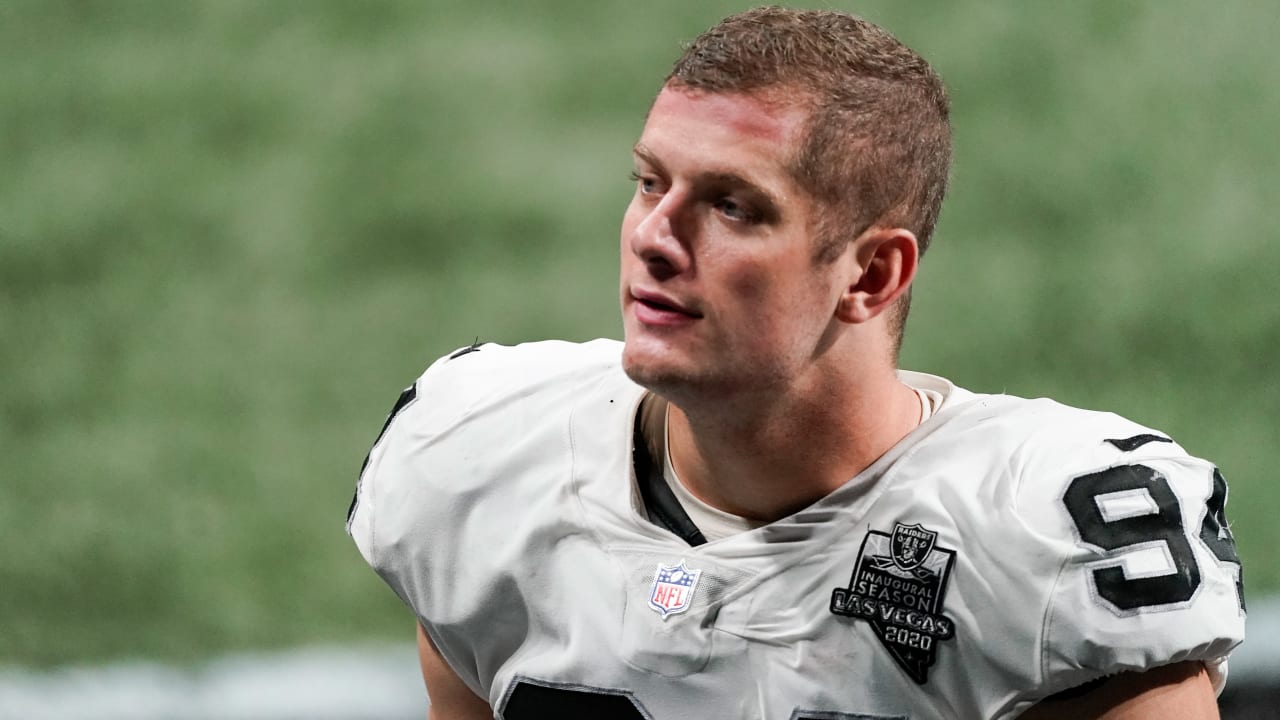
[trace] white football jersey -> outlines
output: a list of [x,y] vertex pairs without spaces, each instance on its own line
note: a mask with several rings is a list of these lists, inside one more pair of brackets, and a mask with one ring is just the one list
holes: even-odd
[[933,376],[904,372],[904,381],[945,397],[938,411],[871,466],[813,506],[766,526],[695,547],[645,519],[633,467],[634,416],[644,392],[620,370],[620,343],[601,340],[580,345],[558,342],[466,348],[433,364],[402,397],[365,463],[347,527],[364,557],[414,611],[447,662],[505,720],[594,717],[676,720],[692,716],[760,720],[1014,717],[1039,699],[1105,675],[1192,659],[1217,662],[1242,640],[1244,625],[1238,560],[1223,514],[1227,485],[1211,464],[1189,456],[1168,438],[1115,415],[1070,408],[1051,401],[971,393]]

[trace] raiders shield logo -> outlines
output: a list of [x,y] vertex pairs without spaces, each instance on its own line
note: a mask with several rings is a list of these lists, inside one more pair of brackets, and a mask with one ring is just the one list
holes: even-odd
[[955,622],[940,612],[956,551],[936,546],[937,533],[918,524],[908,525],[897,522],[891,534],[873,530],[864,538],[848,587],[840,587],[833,590],[830,609],[834,614],[868,621],[877,637],[898,663],[917,684],[925,684],[929,669],[936,660],[938,643],[955,637]]
[[895,526],[892,534],[891,543],[895,565],[904,570],[910,570],[916,568],[928,557],[934,546],[938,533],[925,530],[920,524],[904,525],[900,523]]

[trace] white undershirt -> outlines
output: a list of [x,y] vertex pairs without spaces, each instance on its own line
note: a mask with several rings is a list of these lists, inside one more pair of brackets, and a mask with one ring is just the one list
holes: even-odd
[[671,461],[669,434],[669,423],[664,420],[664,432],[667,436],[664,442],[664,478],[680,504],[707,541],[711,542],[762,526],[766,522],[741,517],[721,510],[710,505],[693,495],[679,479]]
[[938,410],[944,399],[942,394],[934,390],[930,390],[917,387],[912,387],[921,402],[921,416],[918,424],[922,424],[926,421]]
[[[679,479],[671,460],[668,419],[664,419],[664,478],[677,500],[708,542],[714,541],[768,524],[763,521],[741,517],[711,506],[694,495]],[[920,402],[921,412],[919,423],[923,423],[935,413],[943,401],[943,395],[936,391],[919,388],[913,388]]]

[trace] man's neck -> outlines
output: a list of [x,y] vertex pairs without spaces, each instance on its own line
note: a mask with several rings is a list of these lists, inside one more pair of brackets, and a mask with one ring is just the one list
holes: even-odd
[[721,510],[754,520],[773,521],[804,508],[838,488],[873,463],[918,425],[921,413],[918,396],[889,369],[855,384],[846,382],[838,387],[814,387],[807,391],[773,396],[768,403],[683,403],[670,409],[670,453],[676,470],[684,485],[700,499]]

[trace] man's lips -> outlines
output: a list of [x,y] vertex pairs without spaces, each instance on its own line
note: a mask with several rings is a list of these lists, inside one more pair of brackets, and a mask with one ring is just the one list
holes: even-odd
[[642,321],[649,322],[667,322],[677,319],[699,319],[703,316],[694,307],[663,293],[634,288],[629,292],[635,303],[637,314]]

